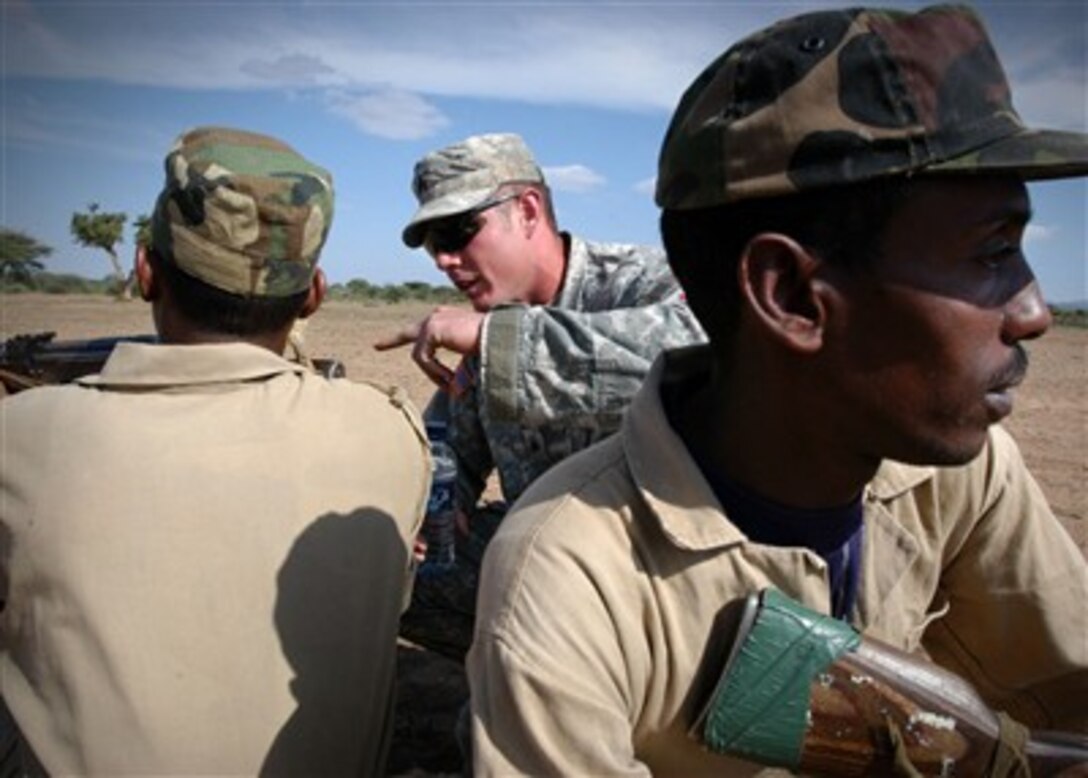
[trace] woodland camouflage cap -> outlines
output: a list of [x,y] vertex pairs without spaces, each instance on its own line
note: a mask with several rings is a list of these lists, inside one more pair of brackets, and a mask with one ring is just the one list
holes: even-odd
[[289,296],[307,289],[332,220],[334,198],[330,173],[311,163],[281,141],[260,134],[220,127],[199,127],[178,137],[165,160],[166,181],[152,216],[152,241],[156,252],[172,260],[183,271],[220,290],[242,295],[277,297]]
[[402,233],[404,244],[416,249],[423,242],[426,222],[470,210],[491,196],[502,185],[508,183],[544,183],[544,177],[523,139],[519,135],[506,133],[473,136],[427,155],[415,164],[412,188],[420,206]]
[[671,209],[690,209],[845,184],[897,174],[958,174],[1005,172],[1026,180],[1078,176],[1088,173],[1088,135],[1026,128],[1013,108],[1006,77],[979,17],[964,6],[934,6],[915,13],[860,8],[810,13],[784,20],[735,44],[708,67],[683,94],[661,148],[656,196],[657,205]]

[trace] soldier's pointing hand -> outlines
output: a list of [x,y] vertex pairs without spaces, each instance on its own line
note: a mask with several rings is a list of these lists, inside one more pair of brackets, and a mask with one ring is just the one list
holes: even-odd
[[461,308],[440,306],[422,320],[378,341],[374,345],[375,349],[382,351],[413,343],[412,357],[423,372],[441,388],[447,388],[453,377],[453,370],[437,358],[438,349],[445,349],[463,355],[479,353],[481,332],[485,314]]

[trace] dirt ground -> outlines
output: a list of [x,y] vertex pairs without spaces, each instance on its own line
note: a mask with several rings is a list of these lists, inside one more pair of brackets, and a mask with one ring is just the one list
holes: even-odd
[[[1031,357],[1030,375],[1019,391],[1014,413],[1006,424],[1018,440],[1026,460],[1055,511],[1082,551],[1088,552],[1088,329],[1055,328],[1041,340],[1028,345]],[[442,733],[451,731],[457,701],[464,694],[464,678],[456,664],[404,644],[398,683],[398,712],[391,767],[393,773],[427,775],[450,771],[457,758],[450,741]],[[385,353],[373,350],[375,340],[421,318],[431,307],[417,304],[372,307],[351,303],[329,301],[309,323],[305,335],[308,349],[313,357],[336,357],[345,364],[349,378],[402,385],[421,409],[431,394],[430,382],[414,367],[407,348]],[[56,331],[58,340],[153,332],[149,308],[141,302],[121,303],[102,297],[29,295],[0,296],[0,339],[27,332]]]

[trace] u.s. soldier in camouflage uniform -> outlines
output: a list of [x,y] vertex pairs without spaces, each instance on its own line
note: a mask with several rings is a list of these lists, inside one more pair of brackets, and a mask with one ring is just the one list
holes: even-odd
[[[859,9],[811,13],[782,22],[736,44],[706,69],[682,97],[662,146],[657,187],[666,252],[711,343],[662,355],[629,408],[619,435],[558,465],[527,489],[491,543],[482,573],[476,637],[468,658],[476,775],[747,775],[761,769],[755,762],[713,751],[694,727],[726,660],[745,598],[769,586],[900,650],[919,653],[972,683],[988,705],[1031,727],[1084,732],[1088,724],[1088,574],[1084,557],[1055,518],[1009,435],[998,427],[1028,366],[1022,342],[1045,332],[1051,319],[1021,247],[1031,208],[1024,181],[1088,174],[1088,135],[1026,129],[1013,109],[1005,77],[979,18],[968,8],[944,6],[913,13]],[[799,702],[746,707],[750,734],[783,738],[781,712]],[[997,753],[1006,765],[1023,764],[1018,729],[1010,723]]]
[[281,357],[293,322],[316,311],[325,287],[317,262],[334,214],[331,176],[277,139],[240,130],[204,126],[182,134],[166,158],[166,182],[152,215],[153,244],[137,256],[136,274],[162,342],[118,345],[100,373],[74,384],[28,390],[0,403],[0,426],[4,431],[0,495],[0,692],[14,721],[0,716],[0,774],[109,775],[381,775],[390,739],[398,620],[410,582],[410,549],[423,513],[429,481],[429,458],[420,419],[401,392],[325,377]]
[[[425,156],[415,167],[412,186],[420,206],[402,233],[406,245],[424,248],[472,304],[472,309],[440,308],[415,325],[379,344],[380,349],[413,343],[413,357],[441,390],[425,415],[448,417],[450,442],[458,464],[457,502],[467,517],[468,534],[459,539],[457,567],[452,573],[417,580],[412,605],[402,621],[402,635],[460,660],[471,641],[478,569],[483,549],[504,514],[506,504],[477,505],[490,474],[497,470],[505,503],[513,503],[527,486],[555,463],[613,433],[657,352],[703,339],[659,248],[586,241],[558,229],[549,191],[541,171],[523,140],[513,133],[474,136]],[[444,365],[439,348],[460,356],[459,365]]]

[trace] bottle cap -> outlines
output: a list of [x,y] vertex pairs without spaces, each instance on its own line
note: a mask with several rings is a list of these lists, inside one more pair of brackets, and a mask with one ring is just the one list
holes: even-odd
[[448,426],[446,420],[425,420],[425,426],[426,434],[429,441],[445,441],[447,437]]

